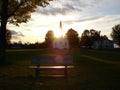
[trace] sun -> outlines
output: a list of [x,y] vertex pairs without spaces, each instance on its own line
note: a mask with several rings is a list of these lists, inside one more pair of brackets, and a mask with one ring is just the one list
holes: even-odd
[[62,36],[62,32],[59,30],[55,30],[54,33],[55,37],[58,38]]

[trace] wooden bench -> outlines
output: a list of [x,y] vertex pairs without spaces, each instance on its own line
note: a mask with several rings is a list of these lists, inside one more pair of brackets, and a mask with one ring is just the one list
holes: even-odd
[[[58,55],[56,56],[33,56],[32,59],[32,63],[31,61],[32,65],[33,66],[28,67],[34,69],[35,71],[35,75],[37,78],[40,77],[63,77],[67,78],[67,73],[68,69],[75,67],[73,65],[73,57],[69,55]],[[64,74],[56,74],[58,75],[54,74],[50,75],[46,75],[42,76],[40,72],[42,70],[54,70],[58,71],[62,69],[63,73]]]

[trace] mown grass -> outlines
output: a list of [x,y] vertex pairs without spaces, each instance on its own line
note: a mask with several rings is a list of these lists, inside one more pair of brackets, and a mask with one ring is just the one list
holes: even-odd
[[[28,66],[32,65],[31,64],[31,58],[32,56],[45,55],[54,55],[58,54],[58,51],[48,50],[40,49],[42,50],[32,49],[28,49],[26,50],[22,49],[18,50],[7,50],[7,62],[9,63],[3,66],[0,66],[0,90],[119,90],[120,88],[119,84],[120,82],[120,54],[119,50],[95,50],[81,49],[66,51],[67,50],[61,51],[60,50],[60,54],[62,52],[65,54],[70,54],[73,56],[74,60],[74,64],[75,68],[74,69],[69,71],[68,74],[68,80],[64,79],[51,78],[53,79],[43,78],[35,79],[34,74],[34,70],[29,69]],[[109,62],[110,60],[110,64]]]

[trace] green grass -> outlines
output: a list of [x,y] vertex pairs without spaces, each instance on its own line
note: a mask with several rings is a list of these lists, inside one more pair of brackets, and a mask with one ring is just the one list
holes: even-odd
[[[59,53],[58,50],[54,51],[49,49],[49,50],[40,49],[42,50],[33,49],[25,49],[27,50],[22,49],[18,50],[7,50],[7,62],[9,63],[3,66],[0,66],[0,90],[119,90],[120,86],[119,87],[120,79],[120,54],[119,50],[95,50],[81,49],[68,51],[64,50],[63,52],[66,54],[70,54],[73,56],[74,60],[74,64],[75,68],[74,69],[69,71],[68,74],[68,81],[67,81],[64,79],[55,79],[57,78],[51,79],[47,79],[43,78],[39,79],[36,80],[34,76],[34,70],[29,69],[28,66],[31,65],[31,58],[32,56],[45,55],[55,55]],[[61,50],[60,54],[62,52]]]

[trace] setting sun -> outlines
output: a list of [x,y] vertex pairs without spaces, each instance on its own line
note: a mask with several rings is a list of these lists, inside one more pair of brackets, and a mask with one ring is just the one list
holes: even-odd
[[62,32],[59,30],[55,30],[54,33],[55,37],[58,38],[62,36]]

